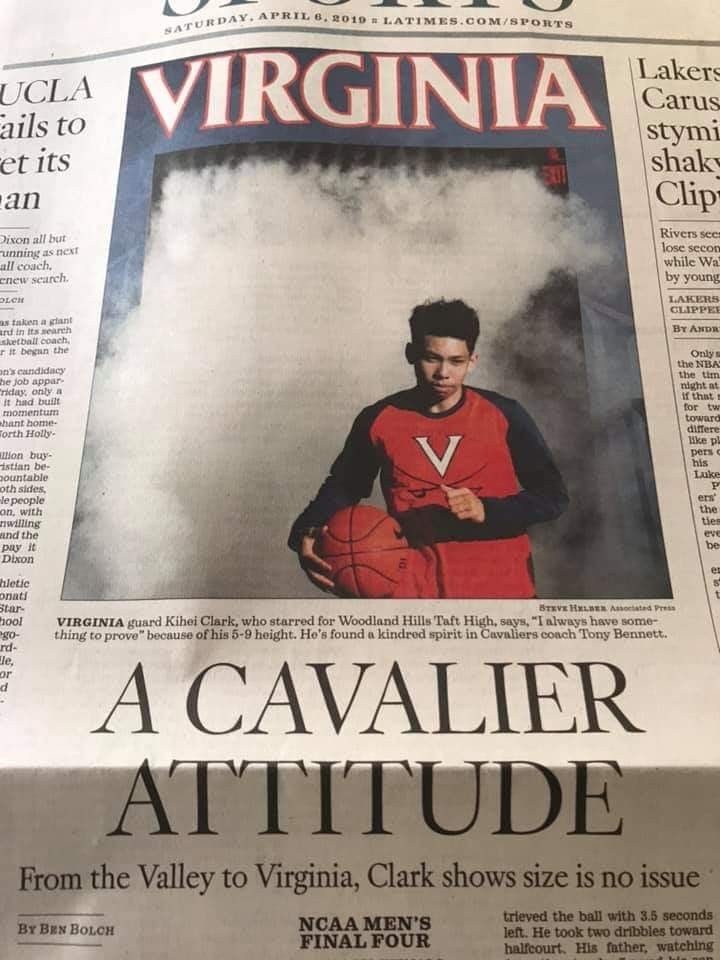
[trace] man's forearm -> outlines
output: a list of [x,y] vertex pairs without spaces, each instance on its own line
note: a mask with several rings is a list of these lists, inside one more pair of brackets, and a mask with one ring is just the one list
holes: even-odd
[[293,523],[288,540],[288,545],[294,552],[299,550],[303,536],[314,530],[321,529],[337,511],[358,502],[359,498],[355,497],[339,483],[336,477],[331,475],[326,478],[315,497]]
[[541,491],[524,490],[504,498],[482,498],[485,509],[485,524],[488,532],[492,532],[498,538],[518,535],[524,533],[532,525],[556,519],[564,512],[569,503],[569,497],[563,484],[559,483],[557,487]]

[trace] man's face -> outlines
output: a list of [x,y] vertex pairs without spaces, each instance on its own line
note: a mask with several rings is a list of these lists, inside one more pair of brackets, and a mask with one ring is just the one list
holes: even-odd
[[414,356],[414,364],[418,386],[427,393],[433,410],[441,411],[452,407],[460,400],[463,383],[468,373],[477,364],[477,355],[470,352],[467,344],[463,339],[426,335],[421,349],[409,344]]

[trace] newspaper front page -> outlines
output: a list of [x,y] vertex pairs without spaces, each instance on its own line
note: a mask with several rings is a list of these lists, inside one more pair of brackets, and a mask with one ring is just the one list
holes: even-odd
[[566,0],[156,0],[97,5],[6,0],[0,15],[0,715],[1,957],[321,957],[342,960],[457,960],[522,956],[705,960],[717,952],[720,692],[720,40],[714,3]]

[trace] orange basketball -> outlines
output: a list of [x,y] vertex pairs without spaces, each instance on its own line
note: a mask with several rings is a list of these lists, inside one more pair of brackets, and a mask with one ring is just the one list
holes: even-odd
[[341,510],[332,516],[316,544],[316,552],[333,567],[331,576],[340,593],[360,598],[387,598],[392,596],[408,565],[410,548],[397,521],[384,511],[368,505],[356,505]]

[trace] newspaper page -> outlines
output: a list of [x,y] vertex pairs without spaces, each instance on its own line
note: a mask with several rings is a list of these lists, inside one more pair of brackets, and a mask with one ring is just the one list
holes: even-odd
[[0,957],[155,957],[449,960],[532,956],[706,960],[717,953],[720,898],[720,641],[720,37],[714,0],[604,0],[135,0],[98,4],[6,0],[0,12],[0,806]]

